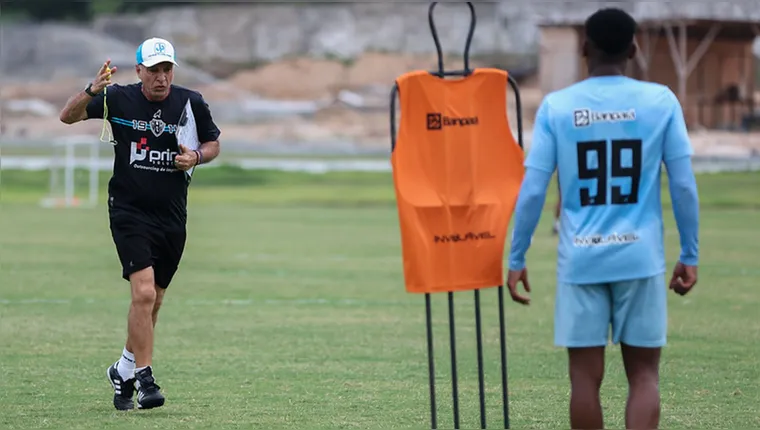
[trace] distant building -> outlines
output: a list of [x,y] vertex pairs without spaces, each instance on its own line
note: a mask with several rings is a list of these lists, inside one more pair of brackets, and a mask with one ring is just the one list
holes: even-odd
[[[755,110],[754,96],[758,71],[752,45],[760,33],[760,9],[755,1],[747,2],[734,1],[721,3],[672,1],[668,2],[630,2],[622,6],[639,21],[640,33],[636,38],[641,50],[627,73],[632,77],[668,85],[680,99],[690,127],[733,129],[741,127]],[[584,39],[583,26],[585,19],[596,9],[586,5],[564,3],[565,9],[554,14],[545,14],[540,22],[539,81],[544,94],[586,78],[585,64],[579,54]]]

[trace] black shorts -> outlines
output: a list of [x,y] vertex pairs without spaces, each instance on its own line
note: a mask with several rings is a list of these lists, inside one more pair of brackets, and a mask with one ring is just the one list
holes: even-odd
[[122,267],[122,277],[128,281],[131,274],[152,266],[154,270],[155,283],[162,288],[168,288],[177,270],[182,257],[186,241],[186,229],[182,227],[160,228],[141,220],[133,214],[125,213],[111,213],[110,220],[110,227],[113,239]]

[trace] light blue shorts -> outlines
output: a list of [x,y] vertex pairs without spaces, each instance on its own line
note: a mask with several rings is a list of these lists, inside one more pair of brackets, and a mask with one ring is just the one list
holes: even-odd
[[603,284],[595,284],[583,285],[558,283],[555,305],[555,345],[568,348],[607,346],[611,327],[612,344],[622,343],[636,347],[661,347],[666,344],[667,330],[667,289],[663,274],[647,278]]

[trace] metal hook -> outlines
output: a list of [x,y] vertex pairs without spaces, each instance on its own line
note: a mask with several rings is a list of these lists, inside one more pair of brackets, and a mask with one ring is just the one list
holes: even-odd
[[[436,75],[442,77],[446,75],[452,75],[452,73],[448,74],[444,72],[443,55],[441,46],[434,20],[433,12],[435,7],[439,2],[435,1],[430,3],[428,15],[429,24],[432,36],[435,44],[438,57],[438,72],[434,73]],[[471,72],[469,65],[469,58],[470,48],[474,33],[476,24],[476,16],[474,6],[472,2],[466,2],[470,10],[471,20],[468,35],[466,41],[464,53],[464,71],[453,73],[453,75],[460,75],[467,76],[471,74]]]
[[[469,67],[469,55],[470,47],[476,24],[476,19],[474,7],[472,2],[466,2],[471,12],[471,22],[464,53],[464,71],[445,72],[443,66],[443,56],[440,41],[438,37],[433,17],[433,12],[435,5],[439,2],[432,2],[429,8],[429,22],[438,55],[438,72],[429,72],[440,77],[447,76],[469,76],[472,72]],[[512,88],[515,99],[517,122],[517,141],[519,146],[524,149],[523,134],[522,102],[518,85],[515,79],[510,75],[508,75],[508,85]],[[390,93],[390,123],[391,153],[395,150],[396,142],[397,138],[396,133],[396,98],[398,91],[398,84],[394,83]]]

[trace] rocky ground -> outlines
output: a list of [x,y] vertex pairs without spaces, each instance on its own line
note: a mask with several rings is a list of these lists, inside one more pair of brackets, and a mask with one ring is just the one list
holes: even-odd
[[[255,147],[269,145],[273,142],[315,143],[327,146],[336,141],[349,142],[360,148],[382,148],[388,145],[388,96],[395,77],[409,70],[431,68],[435,63],[434,57],[370,53],[362,56],[352,63],[298,58],[273,63],[253,69],[239,71],[215,82],[197,87],[210,103],[226,140]],[[0,123],[3,141],[45,138],[70,134],[86,134],[99,135],[102,123],[93,120],[74,126],[63,125],[57,119],[57,112],[69,96],[81,88],[88,78],[6,85],[0,88],[0,96],[4,103]],[[701,155],[744,156],[760,153],[760,134],[751,134],[709,131],[695,131],[692,136],[696,151]],[[241,114],[252,101],[266,102],[299,101],[311,106],[305,113],[269,115],[263,119],[257,113]],[[533,116],[542,96],[534,78],[521,81],[526,143],[529,147]],[[128,68],[114,78],[119,83],[134,82],[133,71]],[[447,68],[461,68],[461,59],[447,59]],[[511,124],[516,127],[514,106],[510,106]],[[181,68],[177,72],[177,82],[182,81]],[[365,106],[356,106],[360,100]]]

